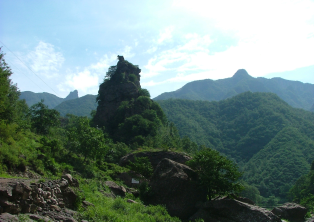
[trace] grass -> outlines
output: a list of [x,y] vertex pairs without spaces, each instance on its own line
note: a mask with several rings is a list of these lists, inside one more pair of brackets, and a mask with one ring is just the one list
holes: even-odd
[[[141,201],[137,198],[132,195],[128,194],[125,198],[118,197],[115,199],[106,197],[100,192],[101,190],[108,191],[108,189],[103,185],[101,181],[97,180],[90,180],[88,181],[82,180],[80,186],[82,193],[86,200],[94,204],[96,207],[90,207],[86,209],[81,206],[79,210],[82,215],[82,219],[89,221],[93,221],[102,222],[106,221],[123,222],[151,222],[180,221],[178,218],[169,216],[165,207],[159,205],[157,206],[147,206],[143,205]],[[139,203],[128,203],[126,199],[132,199]]]

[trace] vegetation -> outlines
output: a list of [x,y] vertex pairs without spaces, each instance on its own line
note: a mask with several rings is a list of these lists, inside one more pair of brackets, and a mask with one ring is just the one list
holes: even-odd
[[[85,209],[78,207],[84,219],[90,221],[178,221],[178,219],[169,216],[165,208],[160,206],[150,206],[145,203],[151,191],[147,183],[141,184],[139,198],[129,194],[124,198],[111,199],[101,195],[109,189],[101,182],[112,180],[121,185],[116,176],[121,173],[133,170],[141,174],[147,179],[152,175],[152,166],[147,158],[138,158],[126,168],[118,165],[120,158],[128,153],[147,149],[168,150],[188,153],[194,157],[188,164],[198,173],[200,181],[207,187],[209,198],[218,195],[240,192],[242,184],[245,188],[241,193],[266,206],[275,205],[279,200],[274,196],[284,197],[297,178],[309,169],[309,161],[313,159],[313,114],[293,109],[272,94],[258,94],[246,93],[235,98],[220,102],[205,103],[197,101],[192,103],[185,100],[173,100],[161,102],[160,105],[150,99],[149,92],[138,85],[139,76],[111,67],[101,88],[123,83],[132,83],[138,88],[138,97],[126,99],[120,104],[108,128],[97,127],[95,120],[95,112],[90,113],[92,118],[69,115],[61,117],[58,111],[51,109],[41,101],[29,108],[24,100],[18,100],[19,92],[16,86],[12,84],[9,78],[12,73],[0,52],[1,63],[0,72],[0,172],[1,176],[31,176],[35,175],[45,178],[58,178],[64,173],[70,173],[80,181],[81,196],[96,206]],[[244,172],[242,182],[237,181],[241,175],[237,168],[238,164]],[[125,201],[129,198],[135,200],[139,204],[130,204]],[[134,70],[139,68],[126,61],[123,61]],[[97,100],[102,101],[101,89]],[[267,176],[261,169],[270,172]],[[215,149],[205,148],[202,144]],[[274,165],[281,162],[281,166]],[[264,188],[271,188],[270,192]],[[165,114],[169,117],[169,122]]]
[[195,154],[193,158],[186,163],[197,172],[199,178],[202,185],[206,187],[207,193],[208,198],[210,199],[216,196],[231,194],[239,194],[243,188],[237,181],[242,174],[239,172],[237,167],[232,161],[221,155],[216,151],[209,148],[203,147],[200,151]]
[[314,162],[313,160],[309,173],[304,175],[299,178],[290,190],[289,193],[290,198],[295,202],[299,203],[304,206],[308,209],[308,213],[313,213],[314,211]]
[[255,93],[247,92],[229,99],[217,102],[194,101],[178,99],[174,99],[158,101],[168,119],[176,125],[181,136],[188,136],[192,141],[196,142],[200,145],[205,145],[222,153],[237,163],[243,173],[243,180],[249,184],[257,188],[262,196],[268,198],[272,196],[279,197],[281,202],[287,201],[287,193],[290,187],[295,183],[298,178],[309,170],[311,161],[314,159],[314,114],[300,109],[296,109],[291,107],[277,96],[270,93]]

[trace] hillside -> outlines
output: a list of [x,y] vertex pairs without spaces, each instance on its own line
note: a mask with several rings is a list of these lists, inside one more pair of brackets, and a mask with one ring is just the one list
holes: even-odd
[[65,101],[78,98],[78,92],[77,90],[73,90],[75,91],[69,93],[69,95],[65,98],[61,98],[56,96],[56,95],[45,92],[41,93],[36,93],[29,91],[21,92],[19,99],[25,99],[26,102],[28,106],[31,106],[39,102],[43,99],[45,104],[50,108],[54,108],[62,102]]
[[156,100],[164,100],[172,98],[195,100],[217,101],[225,99],[247,91],[256,92],[270,92],[276,94],[290,105],[297,108],[302,108],[309,111],[314,102],[313,96],[314,94],[314,84],[307,84],[297,81],[292,81],[279,78],[275,78],[269,79],[261,77],[255,78],[249,75],[244,69],[240,69],[230,78],[222,79],[214,81],[215,80],[208,79],[190,82],[176,91],[164,93],[153,99]]
[[251,184],[256,186],[260,191],[263,196],[267,196],[274,195],[284,197],[284,195],[297,179],[309,170],[310,164],[314,158],[314,114],[300,109],[293,108],[273,93],[259,93],[245,92],[232,98],[216,102],[195,101],[179,99],[160,100],[158,102],[164,111],[169,120],[173,122],[177,127],[181,136],[187,136],[197,143],[206,145],[219,151],[234,159],[240,165],[244,171],[244,179]]
[[96,96],[92,95],[85,95],[85,96],[78,98],[65,101],[64,101],[58,105],[54,108],[55,110],[59,111],[61,116],[64,116],[69,113],[77,116],[86,116],[90,117],[90,114],[92,110],[96,110],[97,106],[96,100]]

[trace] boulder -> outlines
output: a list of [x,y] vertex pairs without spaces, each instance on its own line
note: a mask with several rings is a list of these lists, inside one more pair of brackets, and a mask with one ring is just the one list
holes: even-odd
[[77,194],[76,194],[72,188],[67,187],[63,192],[63,200],[65,204],[65,207],[72,208],[76,207],[75,206],[75,204],[78,198]]
[[307,209],[304,207],[298,204],[294,203],[286,203],[281,206],[277,207],[272,210],[272,214],[273,213],[281,218],[285,219],[292,222],[294,221],[298,222],[305,221],[305,216],[307,212]]
[[185,154],[178,153],[174,152],[166,151],[157,151],[155,152],[141,152],[137,153],[129,154],[121,158],[119,164],[121,166],[126,166],[130,163],[128,162],[134,162],[135,159],[133,158],[138,157],[136,158],[144,157],[148,157],[148,158],[152,165],[155,170],[160,161],[166,158],[174,161],[178,163],[184,164],[191,159],[191,157]]
[[0,216],[0,222],[18,222],[18,220],[17,216],[9,214],[10,213],[2,213]]
[[115,182],[110,181],[106,181],[105,184],[105,185],[109,187],[109,188],[112,192],[113,193],[117,196],[119,196],[124,197],[126,192],[126,189],[122,186],[117,185]]
[[266,209],[253,205],[246,203],[233,199],[227,197],[223,197],[205,202],[203,205],[189,220],[193,221],[197,220],[202,219],[206,222],[217,222],[221,221],[230,222],[246,222],[250,221],[255,222],[281,222],[280,218],[271,212]]
[[189,167],[169,159],[165,158],[158,164],[154,172],[150,183],[152,195],[148,198],[148,203],[156,205],[158,204],[165,205],[170,215],[179,217],[182,220],[187,220],[191,215],[197,211],[196,204],[201,201],[206,201],[206,192],[204,188],[200,187],[197,180],[197,174]]

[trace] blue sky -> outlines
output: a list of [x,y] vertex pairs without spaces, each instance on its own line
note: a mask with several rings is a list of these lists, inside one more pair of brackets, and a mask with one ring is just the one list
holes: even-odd
[[123,55],[125,59],[141,68],[141,86],[149,90],[153,98],[164,92],[173,91],[194,80],[207,79],[220,79],[230,77],[239,69],[246,69],[252,77],[280,77],[314,84],[314,0],[306,0],[237,1],[185,0],[117,0],[113,1],[101,0],[47,0],[43,1],[33,0],[0,0],[0,45],[6,54],[5,59],[13,70],[12,81],[17,84],[21,91],[46,92],[52,93],[65,98],[69,92],[78,89],[80,97],[89,94],[97,94],[99,85],[102,81],[109,66],[116,65],[118,55]]

